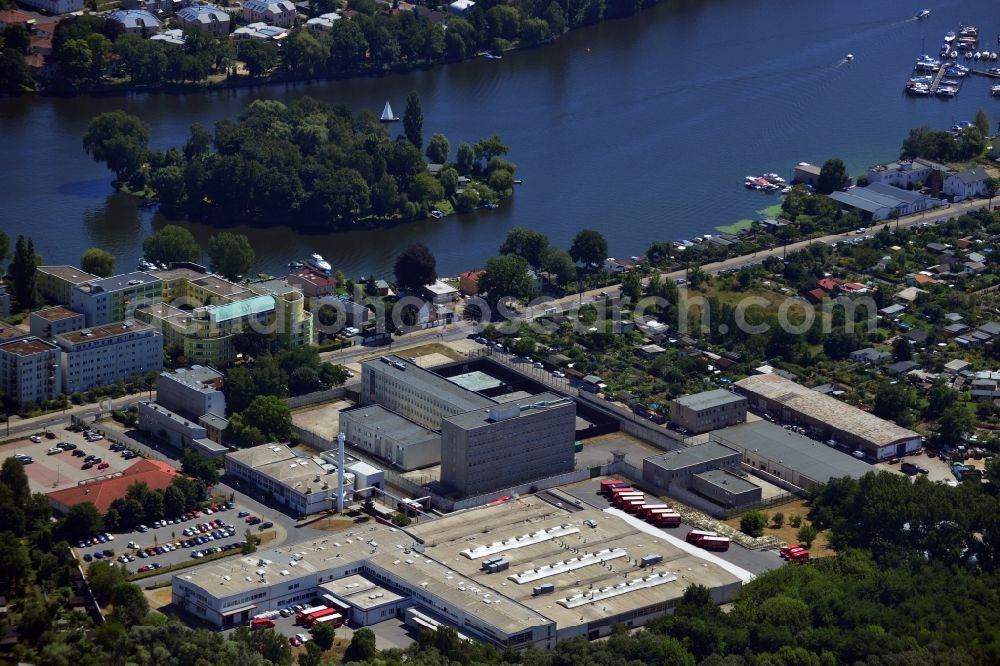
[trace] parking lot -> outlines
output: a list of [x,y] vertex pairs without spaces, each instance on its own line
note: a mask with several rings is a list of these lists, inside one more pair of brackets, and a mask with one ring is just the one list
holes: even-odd
[[[111,443],[104,439],[88,443],[82,432],[71,432],[65,429],[50,430],[55,437],[49,440],[44,433],[38,433],[39,442],[34,442],[28,437],[0,446],[0,458],[4,459],[19,454],[31,456],[32,462],[24,466],[32,492],[46,493],[76,485],[81,481],[106,477],[119,473],[132,464],[135,460],[126,460],[118,453],[109,450]],[[62,442],[77,447],[72,450],[61,450],[57,453],[49,454],[49,450],[57,447]],[[94,464],[87,469],[82,469],[87,456],[101,457],[101,461]],[[106,462],[106,467],[100,468]]]
[[[141,567],[155,565],[159,568],[182,562],[194,563],[200,558],[192,556],[194,552],[217,547],[230,550],[235,554],[240,552],[239,547],[248,528],[255,534],[262,534],[260,527],[271,522],[267,516],[251,512],[236,502],[233,508],[201,513],[191,518],[182,517],[179,522],[168,523],[157,527],[153,521],[148,524],[145,532],[139,529],[124,533],[111,535],[115,538],[105,543],[89,544],[81,548],[79,544],[75,544],[78,555],[85,563],[106,558],[95,555],[108,549],[113,551],[112,560],[120,563],[122,554],[132,558],[126,563],[131,572],[138,572]],[[262,520],[255,525],[250,525],[245,521],[252,516]],[[153,554],[149,554],[145,549],[153,549]]]

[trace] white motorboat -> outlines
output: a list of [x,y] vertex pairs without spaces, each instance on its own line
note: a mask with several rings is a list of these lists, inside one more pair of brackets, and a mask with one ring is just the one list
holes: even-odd
[[847,62],[851,62],[853,61],[855,57],[853,54],[849,53],[845,56],[845,61]]
[[928,17],[931,13],[929,9],[922,9],[915,14],[914,18],[919,20]]
[[307,265],[316,270],[326,273],[330,273],[332,270],[332,266],[320,255],[314,252],[307,261]]
[[948,31],[950,32],[947,32],[944,38],[945,42],[949,43],[952,42],[956,39],[956,33],[952,31]]

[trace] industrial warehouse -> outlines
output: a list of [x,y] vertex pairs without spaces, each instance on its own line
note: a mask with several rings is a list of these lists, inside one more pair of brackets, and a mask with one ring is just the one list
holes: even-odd
[[[342,610],[357,625],[373,624],[414,608],[432,621],[453,626],[462,634],[500,646],[518,649],[553,647],[557,641],[579,635],[592,639],[607,635],[616,623],[635,628],[676,608],[686,588],[693,584],[708,587],[716,604],[728,602],[752,575],[663,531],[594,509],[572,513],[531,496],[430,521],[405,531],[379,525],[254,553],[238,560],[215,563],[172,577],[172,603],[214,626],[227,627],[245,623],[255,614],[321,599]],[[478,527],[470,537],[469,523]]]
[[737,392],[748,397],[750,407],[770,413],[783,422],[795,423],[808,427],[810,431],[839,444],[848,445],[872,460],[880,461],[915,452],[921,447],[921,438],[919,434],[826,395],[822,394],[776,374],[762,374],[748,377],[736,382],[734,386]]

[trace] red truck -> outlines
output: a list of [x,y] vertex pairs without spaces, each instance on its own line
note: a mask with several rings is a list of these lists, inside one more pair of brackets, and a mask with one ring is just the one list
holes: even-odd
[[317,624],[326,623],[331,623],[334,627],[341,626],[344,622],[344,617],[337,612],[336,609],[328,608],[326,610],[317,612],[309,616],[307,623],[310,628]]
[[271,620],[266,618],[259,618],[251,620],[250,626],[252,630],[268,628],[272,628],[275,627],[275,623]]
[[791,546],[786,546],[779,551],[779,556],[789,561],[803,562],[809,560],[810,555],[808,550],[798,545]]
[[603,479],[600,483],[600,490],[601,494],[607,495],[611,492],[613,487],[619,486],[620,487],[624,487],[629,484],[617,479]]
[[716,537],[720,535],[712,531],[696,530],[690,530],[686,537],[686,541],[692,544],[699,545],[702,539],[708,537]]
[[661,509],[670,509],[669,505],[665,504],[654,504],[646,503],[643,509],[642,516],[644,517],[648,517],[652,515],[654,511]]
[[730,544],[730,540],[728,537],[718,536],[709,536],[701,538],[697,545],[702,548],[707,550],[724,551],[728,551]]
[[681,522],[681,518],[680,514],[670,509],[664,510],[655,510],[647,519],[647,521],[659,527],[675,527],[679,526]]
[[645,496],[641,491],[632,491],[631,492],[619,493],[614,495],[613,502],[615,505],[620,506],[627,503],[632,500],[644,500]]
[[329,609],[330,608],[324,605],[320,605],[318,606],[308,607],[296,613],[296,624],[307,624],[309,616],[320,611]]

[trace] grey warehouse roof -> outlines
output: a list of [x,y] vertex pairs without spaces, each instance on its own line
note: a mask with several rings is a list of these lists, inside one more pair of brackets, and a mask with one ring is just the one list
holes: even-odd
[[870,471],[875,471],[874,467],[813,439],[798,434],[766,421],[755,421],[712,432],[712,438],[732,446],[737,446],[793,469],[815,481],[824,483],[833,478],[848,476],[857,478]]
[[755,484],[725,470],[710,470],[693,475],[713,485],[735,493],[741,493],[754,490],[760,487]]
[[361,423],[370,428],[378,428],[391,433],[393,438],[403,442],[414,441],[423,441],[438,434],[433,431],[429,430],[380,405],[371,405],[341,412],[340,420],[352,420]]
[[717,442],[710,441],[705,443],[687,447],[648,457],[644,461],[668,471],[673,471],[731,456],[738,453],[738,451]]
[[433,394],[446,399],[454,405],[456,411],[461,412],[487,408],[497,403],[493,400],[465,389],[445,378],[394,355],[388,355],[387,358],[395,363],[402,364],[403,370],[390,363],[385,363],[378,359],[367,360],[361,365],[373,367],[376,373],[389,373],[397,380],[409,385],[413,390]]
[[682,396],[676,399],[675,402],[690,409],[697,411],[738,402],[742,402],[747,399],[743,396],[738,395],[724,389],[717,389],[715,390],[702,392],[694,394]]
[[[504,403],[506,405],[517,405],[522,408],[517,417],[528,415],[544,409],[564,406],[572,403],[572,399],[563,397],[550,392],[524,397]],[[490,410],[480,408],[446,417],[441,421],[447,421],[463,429],[469,430],[493,423],[490,418]],[[524,406],[551,402],[557,403],[551,405],[539,406],[539,409],[525,410]]]

